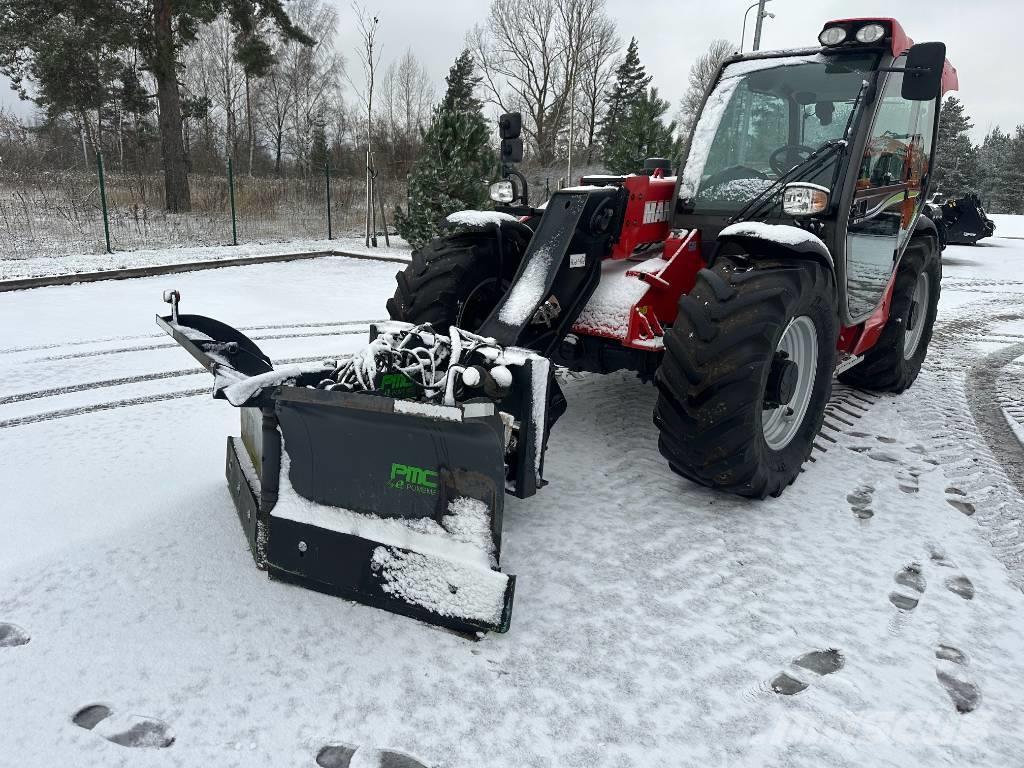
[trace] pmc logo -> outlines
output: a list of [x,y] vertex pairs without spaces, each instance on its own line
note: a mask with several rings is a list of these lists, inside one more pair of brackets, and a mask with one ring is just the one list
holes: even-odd
[[437,481],[438,475],[437,471],[427,470],[419,467],[397,463],[392,463],[390,472],[389,487],[401,490],[410,490],[420,493],[433,495],[437,493],[438,485]]

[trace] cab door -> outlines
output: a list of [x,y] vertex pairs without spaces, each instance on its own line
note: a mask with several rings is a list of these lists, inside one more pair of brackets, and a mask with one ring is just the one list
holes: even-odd
[[[848,227],[846,247],[847,298],[850,317],[856,321],[868,316],[881,301],[895,265],[912,231],[922,207],[922,184],[927,173],[934,135],[936,101],[908,101],[901,97],[903,72],[890,72],[886,80],[860,164]],[[894,61],[893,67],[906,66],[905,54]]]

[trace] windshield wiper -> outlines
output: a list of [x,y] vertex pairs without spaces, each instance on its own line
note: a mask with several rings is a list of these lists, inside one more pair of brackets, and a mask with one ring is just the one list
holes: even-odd
[[[824,168],[826,163],[848,147],[849,139],[855,124],[855,119],[858,115],[859,107],[871,85],[868,80],[863,80],[847,121],[842,138],[828,141],[804,160],[779,177],[776,181],[758,194],[738,213],[729,219],[729,224],[755,218],[765,212],[765,206],[771,204],[768,209],[774,205],[777,197],[787,183],[802,177],[811,176]],[[834,177],[832,187],[836,183]]]
[[786,184],[805,176],[811,176],[824,168],[827,162],[835,156],[849,144],[845,138],[830,140],[803,161],[792,168],[759,193],[739,212],[729,219],[729,224],[754,218],[761,214],[766,205],[775,203],[775,199],[783,190]]

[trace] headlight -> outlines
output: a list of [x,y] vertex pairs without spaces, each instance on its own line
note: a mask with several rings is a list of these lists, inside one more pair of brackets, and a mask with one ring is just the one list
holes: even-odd
[[492,201],[502,203],[510,203],[514,197],[514,189],[511,181],[503,180],[494,183],[490,185],[490,190],[489,194]]
[[847,36],[846,30],[842,27],[829,27],[823,30],[819,35],[819,42],[824,46],[833,46],[838,45],[846,40]]
[[823,212],[828,206],[830,194],[828,189],[818,185],[800,182],[796,182],[786,185],[783,197],[783,209],[785,214],[796,217],[813,215]]
[[873,23],[861,27],[856,33],[856,38],[859,42],[867,44],[876,42],[884,37],[886,33],[885,29],[881,24]]

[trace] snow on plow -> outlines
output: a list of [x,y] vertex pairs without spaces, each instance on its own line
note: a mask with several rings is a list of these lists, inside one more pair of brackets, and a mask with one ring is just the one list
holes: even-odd
[[504,496],[507,491],[525,498],[541,485],[550,370],[548,360],[524,349],[502,348],[489,339],[452,328],[450,334],[437,334],[429,327],[390,322],[372,326],[368,347],[349,359],[276,369],[253,342],[232,327],[202,316],[179,314],[177,292],[164,293],[173,312],[156,323],[214,375],[214,396],[240,408],[241,435],[227,438],[226,477],[254,559],[270,576],[463,632],[508,630],[516,578],[499,570]]

